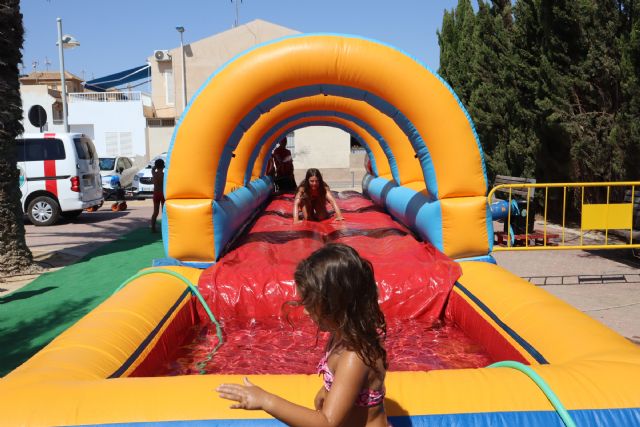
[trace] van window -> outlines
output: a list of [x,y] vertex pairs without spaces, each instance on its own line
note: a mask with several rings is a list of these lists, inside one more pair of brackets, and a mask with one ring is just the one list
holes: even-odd
[[94,149],[93,145],[89,139],[85,138],[74,138],[74,143],[77,154],[79,159],[86,160],[93,160],[97,157]]
[[62,160],[66,158],[64,146],[63,142],[59,139],[39,138],[37,139],[27,139],[17,140],[18,157],[18,161],[32,161],[55,160]]
[[17,139],[16,142],[16,154],[17,162],[24,162],[25,160],[25,144],[23,139]]

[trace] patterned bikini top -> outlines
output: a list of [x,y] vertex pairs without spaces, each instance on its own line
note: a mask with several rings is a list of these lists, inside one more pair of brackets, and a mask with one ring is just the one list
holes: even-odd
[[[354,405],[364,407],[371,407],[379,405],[383,403],[386,391],[384,385],[381,390],[374,390],[366,388],[361,390]],[[330,390],[334,380],[334,376],[327,363],[330,352],[326,352],[326,353],[319,363],[317,369],[318,374],[323,376],[324,387],[328,391]]]

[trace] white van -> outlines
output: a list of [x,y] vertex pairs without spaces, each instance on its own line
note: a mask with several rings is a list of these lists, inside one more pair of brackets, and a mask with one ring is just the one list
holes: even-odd
[[97,154],[90,138],[80,133],[26,133],[17,139],[17,166],[20,171],[20,187],[22,194],[21,205],[32,223],[37,226],[53,225],[61,216],[67,218],[74,218],[81,214],[83,209],[100,206],[103,202],[102,188]]

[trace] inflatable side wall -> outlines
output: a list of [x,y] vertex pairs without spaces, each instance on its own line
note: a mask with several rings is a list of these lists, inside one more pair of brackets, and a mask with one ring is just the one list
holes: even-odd
[[409,188],[396,185],[393,181],[366,175],[363,180],[363,191],[377,204],[385,208],[392,216],[415,232],[420,238],[433,244],[441,251],[455,259],[475,258],[480,259],[490,259],[485,252],[488,248],[491,252],[493,245],[493,229],[491,218],[490,209],[484,196],[455,197],[440,200],[430,198],[422,192]]
[[[242,382],[242,375],[200,375],[169,377],[127,377],[134,371],[143,372],[147,358],[156,358],[181,339],[188,327],[193,302],[184,283],[166,274],[154,273],[136,279],[65,332],[23,365],[0,381],[0,402],[1,424],[15,426],[82,425],[132,425],[143,423],[164,426],[272,426],[280,424],[261,411],[232,411],[227,401],[218,398],[213,389],[222,382]],[[464,274],[456,284],[445,314],[497,359],[509,358],[527,363],[542,377],[564,405],[578,426],[640,426],[640,350],[634,344],[553,296],[497,266],[482,262],[460,262]],[[480,426],[563,426],[562,422],[547,398],[529,377],[506,367],[422,372],[389,372],[386,379],[387,393],[385,404],[392,425],[430,426],[451,425]],[[253,375],[252,382],[301,405],[310,406],[322,381],[315,375]],[[202,270],[173,266],[173,270],[196,282]]]

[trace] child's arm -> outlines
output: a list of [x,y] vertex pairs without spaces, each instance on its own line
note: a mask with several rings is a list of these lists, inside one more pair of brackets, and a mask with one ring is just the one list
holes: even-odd
[[217,389],[221,397],[238,402],[233,404],[231,408],[252,410],[261,409],[290,426],[321,427],[333,427],[342,425],[353,408],[358,394],[364,383],[368,369],[356,354],[352,352],[345,352],[341,355],[335,370],[336,374],[331,390],[328,392],[321,410],[315,410],[295,404],[252,384],[245,378],[244,385],[234,384],[222,384]]
[[337,203],[328,187],[326,195],[327,199],[333,207],[334,210],[336,214],[336,216],[335,220],[337,221],[341,221],[344,219],[342,215],[341,211],[337,204]]
[[[299,211],[300,201],[302,194],[303,190],[301,189],[299,190],[298,190],[294,199],[293,216],[293,220],[294,224],[298,223],[300,222],[299,217]],[[306,219],[306,212],[305,214],[305,221]]]

